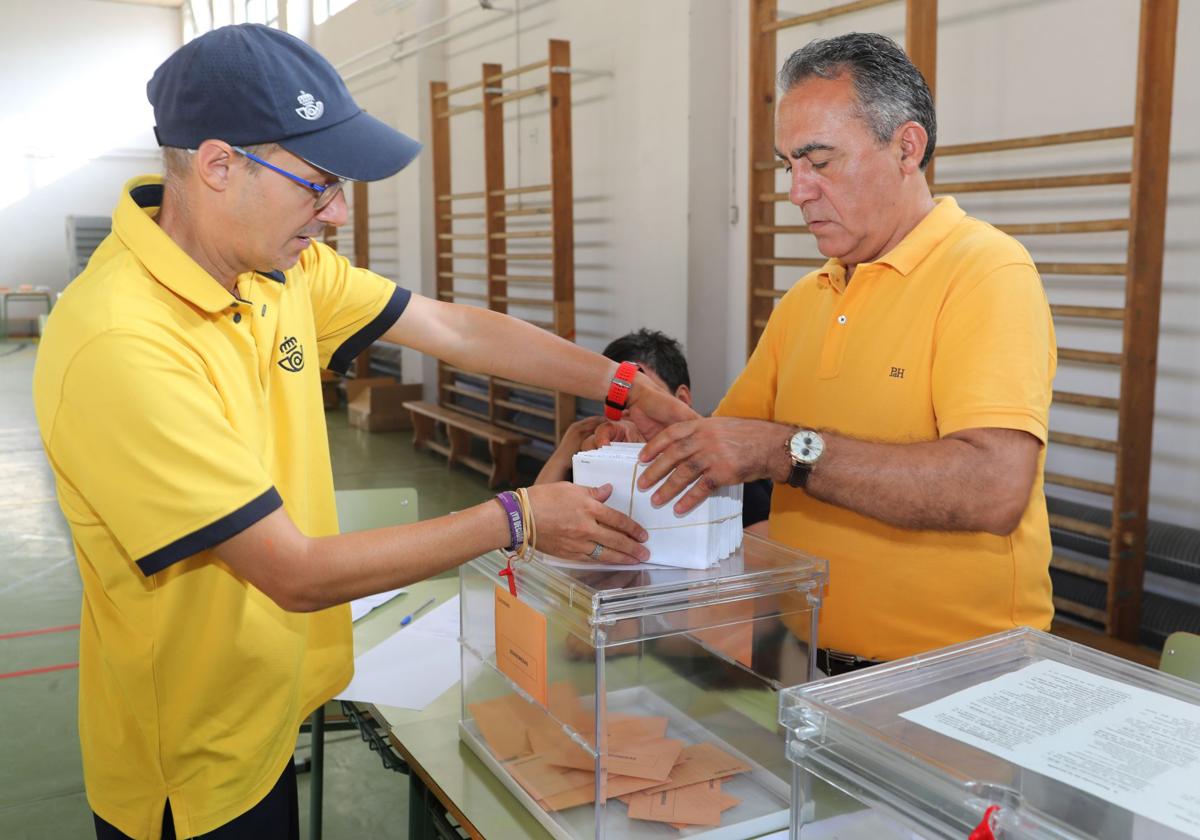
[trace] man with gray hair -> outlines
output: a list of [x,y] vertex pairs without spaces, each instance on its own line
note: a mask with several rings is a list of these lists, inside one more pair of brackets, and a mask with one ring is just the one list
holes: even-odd
[[1034,264],[1022,245],[984,222],[968,217],[951,196],[934,199],[923,173],[935,148],[936,122],[931,95],[920,73],[895,43],[879,34],[852,34],[811,43],[792,55],[781,68],[775,151],[790,174],[790,201],[800,208],[827,264],[801,279],[780,301],[744,371],[719,405],[715,417],[676,424],[654,436],[641,457],[653,462],[639,481],[646,488],[667,477],[654,499],[661,505],[686,490],[675,510],[688,511],[716,487],[770,476],[777,484],[769,524],[770,537],[830,560],[830,587],[822,617],[818,666],[833,674],[1022,625],[1048,629],[1053,612],[1048,568],[1051,550],[1042,481],[1048,413],[1057,354],[1049,308]]

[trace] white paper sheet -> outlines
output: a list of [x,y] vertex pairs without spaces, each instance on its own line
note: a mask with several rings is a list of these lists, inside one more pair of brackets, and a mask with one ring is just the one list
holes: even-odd
[[1046,659],[902,714],[906,719],[1084,791],[1191,836],[1200,838],[1200,706],[1093,674]]
[[403,587],[385,592],[367,596],[351,601],[351,608],[352,621],[357,621],[366,615],[372,610],[399,595],[408,592]]
[[417,710],[422,710],[461,678],[459,638],[459,597],[455,596],[371,649],[355,659],[355,674],[349,686],[335,698]]

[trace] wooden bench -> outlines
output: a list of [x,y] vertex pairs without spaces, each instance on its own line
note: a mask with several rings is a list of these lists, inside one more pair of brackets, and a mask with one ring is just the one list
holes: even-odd
[[[413,441],[414,448],[432,450],[447,456],[449,466],[460,463],[488,476],[489,487],[494,489],[502,484],[513,486],[516,482],[516,465],[519,446],[528,442],[528,438],[444,406],[422,401],[403,402],[403,407],[411,412],[414,432]],[[478,438],[487,442],[491,460],[491,464],[470,455],[471,438]],[[442,443],[435,436],[437,424],[445,425],[449,446]]]
[[1056,619],[1052,622],[1051,633],[1057,636],[1125,659],[1155,669],[1159,667],[1161,652],[1110,637],[1101,632],[1069,623],[1060,619]]

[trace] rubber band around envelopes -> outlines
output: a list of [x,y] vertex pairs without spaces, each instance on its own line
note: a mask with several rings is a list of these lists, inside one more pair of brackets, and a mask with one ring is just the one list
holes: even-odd
[[[586,452],[577,453],[573,459],[573,475],[575,483],[592,486],[611,484],[614,489],[606,504],[635,520],[648,532],[647,546],[651,552],[650,564],[698,569],[710,568],[735,551],[741,545],[741,486],[719,488],[691,511],[679,517],[669,506],[655,508],[649,499],[662,483],[646,491],[638,490],[637,480],[650,465],[639,462],[638,456],[644,444],[620,442]],[[685,531],[704,535],[696,540],[673,535]]]

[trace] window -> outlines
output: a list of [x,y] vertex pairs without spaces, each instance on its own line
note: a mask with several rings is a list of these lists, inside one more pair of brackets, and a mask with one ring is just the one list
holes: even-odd
[[243,0],[243,22],[263,24],[274,27],[278,27],[279,21],[279,0]]
[[313,23],[317,25],[324,23],[327,19],[349,7],[356,0],[313,0]]

